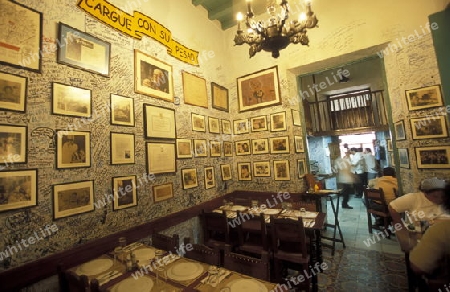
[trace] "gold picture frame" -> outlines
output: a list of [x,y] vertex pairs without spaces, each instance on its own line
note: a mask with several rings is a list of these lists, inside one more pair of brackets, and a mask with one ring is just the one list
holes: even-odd
[[0,109],[25,113],[26,111],[26,102],[27,90],[28,78],[19,75],[11,74],[0,72]]
[[193,74],[189,73],[185,71],[182,71],[182,77],[184,100],[185,104],[187,104],[201,107],[208,108],[208,97],[207,93],[206,80]]
[[133,127],[135,126],[134,100],[135,99],[115,94],[110,94],[110,103],[111,109],[110,116],[112,125],[126,126]]
[[135,164],[135,135],[133,134],[126,133],[110,132],[110,159],[112,165]]
[[55,220],[57,219],[94,211],[94,205],[93,201],[94,195],[94,180],[85,180],[87,181],[72,182],[63,184],[53,185],[53,217]]
[[156,203],[167,200],[174,197],[173,187],[173,183],[170,182],[165,184],[157,185],[152,186],[154,203]]
[[182,169],[181,171],[183,188],[184,190],[193,188],[198,187],[198,181],[197,170],[194,168],[189,168],[185,169]]
[[57,130],[56,149],[56,168],[61,169],[91,167],[91,145],[90,132],[84,131],[75,131]]
[[212,107],[215,109],[224,111],[229,112],[229,98],[228,91],[225,87],[221,86],[214,82],[211,82],[212,102]]
[[221,169],[221,173],[222,179],[224,181],[232,180],[232,177],[231,168],[230,164],[222,164],[220,165]]
[[25,169],[23,170],[18,170],[0,171],[0,212],[31,207],[36,206],[37,204],[38,180],[38,169]]
[[205,167],[204,170],[204,177],[205,189],[210,189],[216,187],[216,184],[214,167]]
[[253,173],[254,177],[270,177],[271,175],[270,162],[268,161],[255,161],[257,162],[253,162]]
[[289,137],[287,136],[283,136],[285,137],[273,137],[269,138],[270,152],[270,153],[275,154],[286,153],[290,153],[289,141]]
[[192,156],[192,140],[190,139],[177,139],[176,141],[177,157],[178,159],[191,158],[192,158],[193,154]]
[[242,163],[237,163],[238,176],[238,180],[241,181],[251,181],[252,179],[252,174],[251,163],[249,162],[246,162]]
[[11,164],[16,164],[27,163],[28,145],[28,126],[23,126],[7,124],[0,124],[0,141],[2,141],[2,154],[0,154],[0,158],[3,165],[0,169],[4,169],[10,165],[8,165],[11,161]]
[[440,85],[429,86],[415,89],[407,90],[405,91],[408,107],[410,111],[423,109],[442,106],[444,105],[443,102]]
[[89,89],[81,88],[60,83],[54,82],[52,84],[52,114],[59,115],[79,117],[89,118],[92,114],[92,91]]
[[147,173],[159,174],[164,173],[176,173],[175,145],[174,143],[170,143],[146,142],[147,156]]
[[417,161],[417,167],[420,169],[443,169],[450,168],[450,146],[444,145],[445,146],[423,147],[416,147],[415,149]]
[[143,104],[144,112],[144,124],[145,138],[176,139],[176,128],[175,111],[176,110],[159,106],[155,106],[150,104]]
[[290,174],[289,161],[287,160],[275,160],[273,161],[274,175],[274,180],[277,181],[289,181],[290,179]]
[[443,138],[447,138],[448,136],[447,120],[446,116],[427,116],[429,117],[417,118],[411,118],[410,120],[412,136],[413,139],[426,139]]

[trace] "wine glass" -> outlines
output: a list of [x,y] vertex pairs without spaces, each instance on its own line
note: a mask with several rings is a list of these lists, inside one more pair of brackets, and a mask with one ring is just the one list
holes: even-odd
[[219,273],[219,268],[216,266],[210,266],[208,270],[208,275],[209,273],[208,279],[208,283],[212,285],[214,285],[216,284],[218,279],[217,280],[218,271]]

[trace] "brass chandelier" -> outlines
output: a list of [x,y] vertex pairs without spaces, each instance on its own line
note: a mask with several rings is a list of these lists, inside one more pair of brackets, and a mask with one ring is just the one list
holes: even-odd
[[295,44],[300,43],[308,46],[309,42],[306,29],[317,27],[318,20],[311,9],[311,3],[307,0],[306,7],[306,13],[302,13],[299,20],[290,21],[288,26],[287,21],[289,17],[290,8],[287,0],[281,0],[280,7],[280,11],[277,15],[277,10],[275,0],[268,0],[267,9],[269,16],[268,21],[255,21],[251,3],[253,0],[246,0],[247,4],[247,10],[245,24],[248,32],[244,32],[241,28],[241,23],[243,19],[243,15],[239,12],[237,16],[238,25],[236,34],[234,40],[235,45],[241,45],[245,43],[249,45],[249,54],[250,58],[262,50],[272,53],[272,58],[278,58],[280,54],[279,51],[285,48],[291,43]]

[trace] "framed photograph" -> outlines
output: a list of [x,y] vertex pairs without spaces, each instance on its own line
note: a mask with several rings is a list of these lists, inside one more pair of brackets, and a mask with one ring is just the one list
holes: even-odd
[[93,201],[94,195],[94,180],[87,180],[85,181],[75,182],[57,185],[53,185],[53,211],[54,219],[57,219],[84,213],[94,211],[94,205]]
[[391,162],[390,166],[394,166],[396,165],[395,162],[395,157],[393,152],[390,152],[389,154],[390,160],[390,164]]
[[115,94],[111,94],[111,114],[110,112],[111,118],[111,124],[116,125],[124,126],[128,126],[135,127],[134,104],[134,99],[132,98],[122,96]]
[[264,138],[260,139],[253,139],[252,142],[252,153],[255,154],[265,154],[269,153],[269,145],[268,140],[267,138]]
[[154,203],[160,202],[174,197],[173,187],[173,183],[167,183],[165,184],[152,186],[153,191],[153,195]]
[[232,134],[231,125],[230,121],[228,120],[221,119],[223,120],[221,120],[222,126],[222,132],[223,134],[227,134],[231,135]]
[[387,143],[387,150],[389,151],[393,151],[393,149],[392,140],[390,139],[386,139]]
[[275,160],[274,162],[273,160],[274,168],[274,180],[278,181],[283,180],[290,180],[290,174],[289,165],[289,161],[287,160]]
[[206,189],[214,188],[216,186],[216,182],[215,177],[214,167],[205,167],[204,170],[205,188]]
[[156,98],[171,102],[174,102],[173,79],[172,66],[154,58],[136,49],[134,52],[135,69],[134,74],[135,88],[135,92]]
[[111,165],[128,164],[135,164],[135,135],[133,134],[124,133],[110,132],[111,154]]
[[213,82],[211,82],[212,102],[212,107],[216,109],[224,111],[229,112],[229,102],[228,89]]
[[305,176],[306,172],[306,161],[303,157],[303,159],[298,159],[297,161],[298,177],[299,178],[303,178]]
[[187,169],[182,169],[181,171],[183,187],[184,190],[194,188],[198,186],[198,183],[197,172],[195,168],[191,168]]
[[167,143],[147,142],[146,146],[147,150],[147,173],[159,174],[162,173],[172,173],[176,172],[175,143]]
[[253,162],[253,173],[255,177],[270,177],[271,175],[270,166],[270,162],[268,161],[259,161],[257,162]]
[[209,141],[210,151],[210,156],[213,157],[220,157],[221,155],[221,142],[219,141],[215,141],[211,140]]
[[90,132],[80,131],[75,131],[57,130],[57,135],[56,164],[56,168],[61,169],[72,168],[87,167],[91,167],[91,153]]
[[238,99],[239,107],[239,112],[247,111],[274,105],[281,104],[278,76],[277,66],[272,67],[237,78]]
[[[26,111],[26,106],[27,84],[28,78],[17,75],[0,72],[0,109],[11,111],[23,112],[24,114]],[[1,46],[0,49],[1,52]]]
[[183,87],[184,99],[185,104],[186,104],[208,108],[208,99],[206,83],[205,79],[192,74],[182,70]]
[[428,108],[443,106],[443,102],[441,93],[440,84],[431,86],[415,89],[405,91],[408,107],[409,110],[418,110]]
[[218,133],[219,135],[220,131],[219,120],[218,118],[208,117],[209,131],[211,133]]
[[231,157],[233,156],[232,147],[233,143],[228,141],[224,141],[223,143],[224,155],[226,157]]
[[444,138],[448,137],[448,131],[446,121],[446,116],[431,116],[423,118],[412,118],[410,119],[412,135],[412,139],[425,139],[440,138]]
[[400,120],[394,124],[396,136],[396,140],[405,140],[406,138],[406,134],[405,129],[404,120]]
[[238,180],[243,181],[251,181],[252,179],[251,166],[250,162],[246,162],[244,163],[237,163],[238,179]]
[[287,136],[283,137],[275,137],[269,138],[270,152],[270,153],[274,154],[281,153],[290,153],[289,144],[289,137]]
[[294,135],[294,139],[295,151],[297,153],[303,153],[304,151],[304,147],[303,138],[302,136],[298,136]]
[[190,139],[178,139],[176,140],[177,158],[181,159],[184,158],[192,158],[192,140]]
[[267,126],[267,117],[265,116],[257,116],[259,117],[254,117],[250,119],[251,131],[254,132],[265,131],[268,129]]
[[76,87],[59,83],[53,82],[52,85],[52,114],[87,118],[91,117],[92,107],[91,94],[91,90]]
[[399,166],[402,168],[410,168],[409,158],[408,149],[406,148],[400,148],[398,149],[399,159]]
[[67,24],[59,23],[59,32],[58,36],[59,44],[65,43],[65,45],[59,45],[57,52],[57,61],[58,63],[81,69],[107,77],[111,76],[110,75],[111,44],[98,38],[69,26]]
[[144,122],[145,138],[154,138],[175,139],[176,137],[175,110],[173,109],[165,108],[148,104],[144,104]]
[[24,170],[20,170],[0,171],[0,212],[5,211],[35,206],[37,205],[37,181],[38,177],[37,173],[37,169],[28,169]]
[[39,73],[41,72],[42,56],[42,47],[43,15],[42,13],[14,1],[5,1],[1,1],[2,11],[2,30],[4,33],[0,34],[0,63],[12,66],[20,69],[24,69]]
[[434,147],[417,147],[415,148],[417,160],[418,168],[423,169],[437,169],[450,168],[450,146],[436,146]]
[[137,197],[136,176],[134,175],[129,176],[113,177],[112,180],[114,196],[113,205],[113,210],[125,209],[130,207],[137,206]]
[[249,133],[249,125],[248,127],[249,120],[247,119],[241,119],[239,120],[235,120],[233,121],[234,129],[234,134],[242,134]]
[[249,155],[251,154],[250,149],[250,140],[243,140],[239,141],[236,141],[235,144],[236,154],[237,156],[242,155]]
[[285,131],[287,130],[286,119],[286,112],[282,112],[278,113],[272,114],[270,116],[270,131],[272,132],[281,131]]
[[300,112],[298,110],[292,109],[291,108],[292,115],[293,125],[296,126],[301,126],[301,121]]
[[7,168],[9,162],[17,164],[23,163],[27,163],[27,148],[28,134],[26,126],[6,125],[0,124],[0,143],[1,149],[0,154],[0,158],[4,165],[1,169],[5,169],[5,163]]
[[193,131],[206,132],[206,129],[205,116],[193,113],[191,113],[192,129]]
[[208,156],[207,149],[207,143],[206,139],[194,139],[194,156],[197,157],[206,157]]
[[220,165],[221,169],[221,173],[222,179],[223,181],[227,181],[232,179],[231,168],[230,164],[222,164]]

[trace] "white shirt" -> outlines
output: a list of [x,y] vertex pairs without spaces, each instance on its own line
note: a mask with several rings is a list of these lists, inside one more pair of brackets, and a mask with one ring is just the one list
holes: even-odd
[[355,152],[351,159],[352,168],[352,172],[357,174],[361,174],[364,173],[364,163],[365,165],[364,159],[362,155],[362,152]]
[[376,167],[376,163],[375,158],[371,153],[367,153],[363,155],[363,156],[365,163],[364,168],[364,172],[373,173],[377,173],[377,171],[373,169],[377,168]]
[[[400,197],[391,202],[390,205],[396,212],[400,213],[408,211],[410,215],[411,220],[417,219],[414,221],[421,220],[428,220],[437,218],[441,216],[446,216],[446,212],[444,208],[440,205],[438,205],[430,201],[426,198],[424,193],[420,192],[421,193],[410,193]],[[424,215],[421,218],[419,212],[423,212]]]

